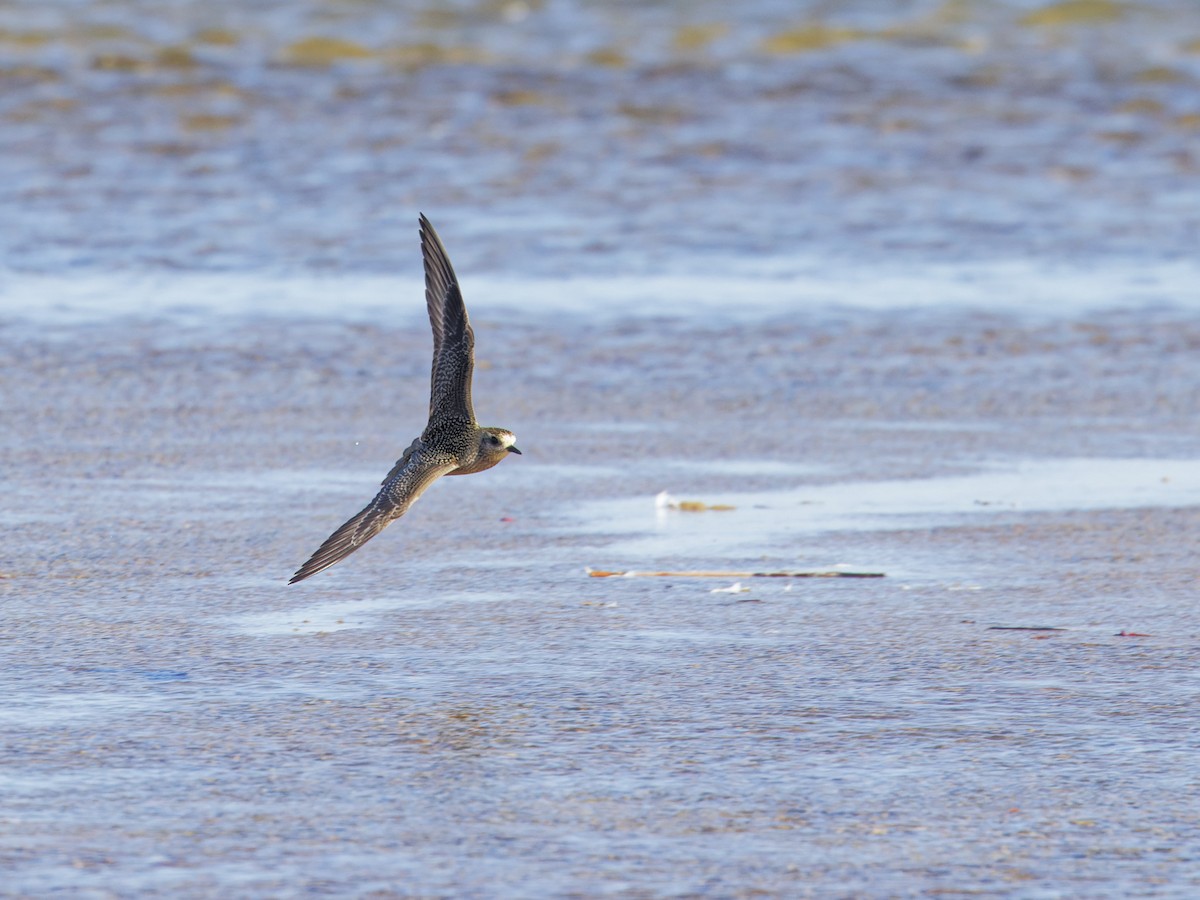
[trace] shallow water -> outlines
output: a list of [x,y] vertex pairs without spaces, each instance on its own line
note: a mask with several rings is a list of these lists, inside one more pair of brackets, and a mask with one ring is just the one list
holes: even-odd
[[647,560],[666,553],[704,558],[736,548],[745,549],[815,533],[859,531],[875,532],[959,524],[979,517],[1018,511],[1028,513],[1200,506],[1200,460],[1113,459],[1080,459],[1030,460],[993,466],[972,475],[881,481],[844,481],[764,492],[704,494],[702,505],[718,508],[693,510],[664,507],[645,497],[591,502],[579,509],[583,531],[596,531],[611,537],[624,531],[638,537],[608,545],[606,551]]
[[8,268],[51,273],[80,269],[418,272],[411,250],[417,208],[454,236],[455,263],[473,272],[569,275],[718,274],[731,258],[949,261],[1029,258],[1082,265],[1115,257],[1140,262],[1193,259],[1200,206],[1195,149],[1200,13],[1190,0],[1041,4],[1024,0],[911,0],[895,3],[751,0],[732,10],[709,3],[470,2],[447,8],[365,2],[170,3],[151,0],[76,5],[4,0],[0,13],[0,199],[19,227],[0,229],[0,255]]
[[[1200,532],[1196,138],[1200,16],[1189,2],[974,2],[685,4],[274,2],[0,3],[0,379],[0,746],[0,892],[21,896],[803,896],[1192,897],[1198,892],[1196,535]],[[414,231],[418,208],[438,224],[463,282],[479,342],[475,398],[482,419],[512,427],[525,454],[479,476],[439,482],[405,518],[340,565],[292,588],[285,580],[327,534],[362,505],[425,420],[429,348]],[[881,579],[589,577],[588,568],[625,571],[884,571]],[[734,510],[658,510],[662,490],[680,499]]]
[[[948,308],[1043,318],[1077,317],[1092,312],[1119,309],[1200,309],[1200,268],[1193,262],[1142,264],[1108,260],[1080,266],[1050,266],[1038,262],[979,263],[968,266],[880,264],[869,269],[832,262],[757,259],[724,266],[722,275],[643,277],[502,278],[464,277],[472,295],[471,310],[510,320],[543,321],[550,315],[583,317],[590,322],[652,317],[686,317],[721,325],[733,321],[787,315],[800,311],[875,310],[941,311]],[[410,299],[422,291],[420,278],[372,276],[279,277],[245,272],[213,274],[89,274],[51,277],[9,273],[0,289],[0,327],[78,325],[111,321],[114,317],[149,318],[169,316],[175,322],[198,328],[216,316],[304,317],[364,323],[423,324],[423,310]]]

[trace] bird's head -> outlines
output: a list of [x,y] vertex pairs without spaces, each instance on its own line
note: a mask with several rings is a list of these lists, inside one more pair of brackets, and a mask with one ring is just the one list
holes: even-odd
[[515,445],[515,435],[506,429],[487,427],[481,429],[479,454],[481,459],[489,459],[491,466],[498,462],[511,452],[521,456],[521,452]]

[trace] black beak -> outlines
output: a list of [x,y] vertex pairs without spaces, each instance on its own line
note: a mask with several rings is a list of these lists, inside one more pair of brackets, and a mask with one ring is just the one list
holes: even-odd
[[511,446],[507,448],[508,452],[517,454],[518,455],[522,455],[522,453],[516,446]]

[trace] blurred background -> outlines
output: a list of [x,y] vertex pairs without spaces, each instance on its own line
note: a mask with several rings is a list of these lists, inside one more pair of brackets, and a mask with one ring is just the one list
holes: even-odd
[[2,1],[0,9],[0,270],[25,273],[200,270],[291,274],[418,272],[414,220],[421,209],[442,229],[459,270],[532,276],[721,272],[741,261],[783,274],[822,263],[1036,260],[1087,266],[1116,258],[1157,263],[1194,254],[1200,232],[1200,5],[1190,0],[896,0],[744,0],[740,2],[588,2],[584,0],[462,0],[436,3],[375,0],[99,0],[92,2]]

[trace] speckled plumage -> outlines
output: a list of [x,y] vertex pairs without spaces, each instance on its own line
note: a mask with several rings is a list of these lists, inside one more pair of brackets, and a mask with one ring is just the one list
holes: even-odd
[[477,425],[470,396],[474,359],[474,337],[459,285],[444,247],[428,219],[420,215],[420,232],[425,274],[427,308],[434,339],[428,424],[421,435],[407,448],[382,482],[382,488],[366,507],[335,531],[291,578],[289,583],[296,583],[336,563],[363,545],[394,520],[401,517],[430,485],[441,476],[469,474],[491,468],[510,453],[521,453],[514,445],[515,435],[505,429]]

